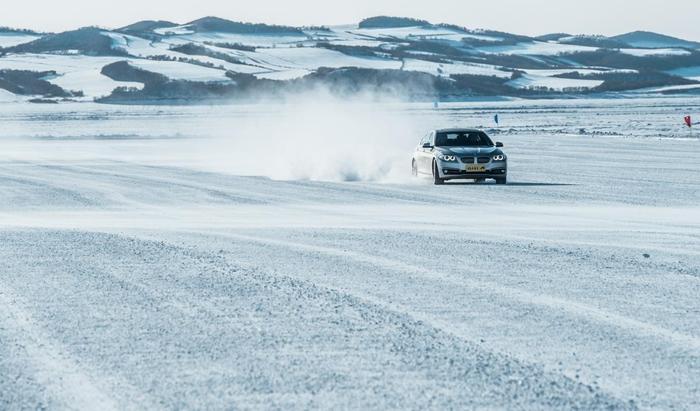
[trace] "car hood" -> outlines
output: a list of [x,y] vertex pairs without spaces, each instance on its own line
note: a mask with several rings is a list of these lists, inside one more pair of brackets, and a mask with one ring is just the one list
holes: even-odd
[[502,154],[501,150],[495,147],[441,147],[437,149],[446,154],[451,154],[459,156],[474,156],[483,155]]

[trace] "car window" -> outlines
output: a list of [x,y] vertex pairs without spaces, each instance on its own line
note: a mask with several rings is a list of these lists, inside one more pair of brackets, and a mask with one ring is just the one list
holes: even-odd
[[463,132],[457,131],[459,132],[447,132],[437,133],[435,146],[450,147],[490,147],[495,145],[490,138],[483,132],[469,132],[465,131]]

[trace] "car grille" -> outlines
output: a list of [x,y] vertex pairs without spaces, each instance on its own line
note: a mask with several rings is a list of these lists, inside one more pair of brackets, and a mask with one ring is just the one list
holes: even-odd
[[464,163],[468,164],[472,164],[476,162],[480,164],[490,163],[490,157],[477,157],[479,158],[471,157],[464,157],[460,160]]

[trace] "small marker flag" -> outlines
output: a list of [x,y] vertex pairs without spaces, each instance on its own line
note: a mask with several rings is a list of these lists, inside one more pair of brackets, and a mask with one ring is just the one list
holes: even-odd
[[685,123],[689,128],[692,127],[692,120],[691,116],[686,116],[684,119]]

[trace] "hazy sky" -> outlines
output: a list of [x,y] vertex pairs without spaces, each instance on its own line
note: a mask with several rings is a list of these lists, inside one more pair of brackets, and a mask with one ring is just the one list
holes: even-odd
[[329,25],[355,23],[362,18],[381,14],[417,17],[436,22],[454,23],[471,28],[489,28],[529,35],[556,32],[566,32],[574,34],[618,34],[634,30],[651,30],[700,41],[700,0],[454,0],[423,0],[419,1],[383,0],[351,0],[335,1],[313,0],[256,0],[252,1],[216,0],[120,0],[112,1],[82,0],[2,0],[0,26],[22,27],[48,31],[58,31],[88,25],[98,25],[106,27],[117,27],[144,19],[160,19],[185,22],[207,15],[214,15],[234,20],[294,25]]

